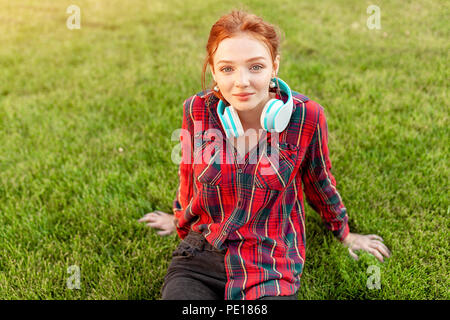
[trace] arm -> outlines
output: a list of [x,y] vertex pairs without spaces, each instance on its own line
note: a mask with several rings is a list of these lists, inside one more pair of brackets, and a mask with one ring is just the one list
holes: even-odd
[[194,141],[194,125],[191,113],[191,107],[194,102],[195,96],[184,101],[183,106],[183,115],[182,128],[180,136],[181,146],[181,151],[182,155],[178,173],[179,175],[179,184],[175,198],[173,202],[174,224],[177,228],[177,232],[182,239],[186,236],[189,231],[189,227],[183,227],[184,215],[186,209],[190,204],[193,197],[193,189],[194,185],[193,168],[194,156],[193,158],[194,147],[193,149]]
[[302,179],[307,203],[317,212],[319,213],[325,225],[341,242],[345,239],[349,232],[347,211],[336,188],[336,181],[331,172],[331,161],[329,157],[327,124],[323,109],[320,105],[319,108],[319,119],[314,132],[313,137],[306,153],[304,161],[302,164]]
[[190,228],[180,228],[180,223],[183,219],[183,215],[193,196],[193,174],[192,170],[193,158],[193,124],[190,112],[191,104],[196,97],[192,97],[185,100],[183,104],[183,112],[182,129],[180,133],[181,149],[182,156],[178,171],[179,177],[179,184],[173,204],[173,215],[160,211],[156,211],[148,213],[138,221],[141,222],[146,222],[149,227],[160,229],[157,233],[161,236],[171,234],[176,230],[182,239],[188,232]]
[[341,242],[344,246],[348,247],[349,253],[356,261],[358,257],[353,250],[364,250],[375,256],[379,261],[383,262],[383,256],[390,257],[391,254],[388,248],[382,243],[383,239],[377,235],[363,235],[349,232],[348,219],[346,209],[336,188],[336,181],[331,172],[331,161],[329,157],[328,144],[328,135],[326,119],[322,107],[320,107],[319,114],[319,120],[303,165],[302,166],[302,178],[307,202],[310,204],[313,209],[319,213],[326,226]]

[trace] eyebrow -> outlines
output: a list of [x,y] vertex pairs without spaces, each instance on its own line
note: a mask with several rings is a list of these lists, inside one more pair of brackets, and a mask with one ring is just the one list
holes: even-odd
[[[246,62],[249,62],[255,60],[262,59],[266,59],[262,56],[257,56],[259,57],[254,57],[247,60]],[[222,62],[225,63],[231,63],[234,61],[225,60],[221,60],[216,63],[218,64]]]

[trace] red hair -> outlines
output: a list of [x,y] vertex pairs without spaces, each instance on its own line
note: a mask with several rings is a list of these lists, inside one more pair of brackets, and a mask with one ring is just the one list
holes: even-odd
[[[206,75],[206,70],[208,65],[214,69],[213,57],[221,41],[227,38],[230,38],[240,33],[248,33],[265,44],[268,48],[272,58],[272,62],[274,63],[276,57],[279,53],[280,40],[281,36],[281,30],[277,27],[264,21],[261,17],[246,12],[241,10],[233,10],[232,12],[223,16],[212,26],[206,47],[207,55],[204,62],[201,82],[203,91],[206,91],[205,81]],[[213,91],[213,87],[217,84],[213,83],[210,88],[213,92],[215,96],[222,100],[225,100],[220,92]]]

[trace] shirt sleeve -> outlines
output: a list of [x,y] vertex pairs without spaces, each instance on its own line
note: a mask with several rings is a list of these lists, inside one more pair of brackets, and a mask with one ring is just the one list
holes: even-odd
[[342,242],[349,232],[347,211],[336,187],[336,181],[331,172],[331,161],[329,157],[328,142],[328,129],[323,107],[319,106],[319,120],[317,124],[310,144],[305,156],[304,162],[302,164],[302,181],[307,203],[317,212],[319,213],[326,227]]
[[185,100],[183,104],[183,112],[182,129],[180,133],[181,155],[181,159],[178,172],[179,178],[179,184],[173,204],[174,222],[179,236],[182,240],[188,233],[190,228],[187,224],[185,217],[186,210],[192,201],[193,195],[193,143],[194,137],[193,122],[191,113],[193,100],[196,97],[192,97]]

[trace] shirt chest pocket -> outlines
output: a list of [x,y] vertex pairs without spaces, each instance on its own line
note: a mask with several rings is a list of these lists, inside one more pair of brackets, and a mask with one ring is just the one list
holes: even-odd
[[[248,164],[255,169],[247,168],[246,172],[254,172],[253,177],[253,183],[256,188],[263,189],[283,190],[287,185],[295,168],[299,152],[299,147],[295,145],[287,143],[278,143],[278,149],[270,153],[268,156],[266,151],[260,156],[260,160],[255,164]],[[194,155],[194,175],[200,183],[212,186],[221,185],[223,186],[235,184],[237,180],[236,176],[237,168],[234,168],[234,164],[226,161],[220,141],[206,137],[195,144]]]
[[261,155],[259,162],[256,165],[254,177],[254,183],[256,188],[283,190],[287,185],[295,168],[299,154],[299,147],[293,144],[285,143],[279,143],[279,148],[268,155],[267,152]]
[[203,184],[216,185],[222,182],[222,170],[221,166],[222,160],[222,151],[220,141],[214,137],[208,136],[203,136],[203,131],[195,134],[194,147],[194,163],[193,165],[194,175],[199,182]]

